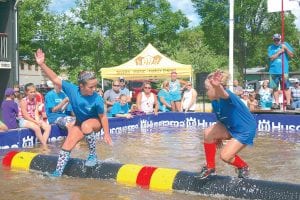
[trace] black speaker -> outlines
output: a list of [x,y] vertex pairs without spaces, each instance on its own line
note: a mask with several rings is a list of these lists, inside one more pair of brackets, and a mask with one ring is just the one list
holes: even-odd
[[202,72],[200,73],[196,73],[196,90],[198,94],[203,94],[207,91],[205,89],[205,85],[204,83],[209,73],[207,72]]

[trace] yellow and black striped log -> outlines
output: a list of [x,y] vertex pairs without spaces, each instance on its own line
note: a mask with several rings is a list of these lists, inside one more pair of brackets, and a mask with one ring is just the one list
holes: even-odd
[[[212,176],[205,179],[199,179],[195,177],[196,173],[172,169],[138,165],[132,164],[126,164],[103,162],[99,162],[93,167],[85,167],[83,159],[71,158],[64,171],[64,175],[73,177],[107,179],[114,179],[119,183],[134,186],[138,186],[147,189],[165,191],[179,190],[196,192],[200,194],[211,195],[219,194],[236,198],[251,199],[278,200],[300,200],[300,185],[288,183],[249,179],[242,179],[226,176]],[[27,152],[18,152],[14,151],[7,154],[2,161],[3,166],[22,170],[39,171],[43,173],[52,173],[55,169],[58,157]]]

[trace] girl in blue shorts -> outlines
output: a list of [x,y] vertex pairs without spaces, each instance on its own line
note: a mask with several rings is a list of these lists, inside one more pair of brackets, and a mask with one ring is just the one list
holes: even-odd
[[45,63],[45,56],[42,50],[38,49],[35,55],[36,62],[53,83],[62,89],[68,97],[74,113],[76,117],[76,122],[69,127],[68,128],[68,134],[66,139],[59,154],[56,170],[50,175],[56,177],[63,175],[62,174],[64,169],[70,157],[71,151],[79,141],[85,137],[88,144],[90,153],[85,163],[88,167],[96,165],[97,161],[95,132],[99,132],[102,127],[104,132],[104,138],[105,142],[111,145],[112,141],[109,132],[108,120],[104,112],[104,100],[95,92],[97,88],[97,80],[94,73],[85,71],[80,73],[78,76],[78,86],[66,81],[60,79]]
[[247,163],[237,155],[240,151],[248,145],[253,145],[253,140],[256,133],[256,122],[249,110],[239,97],[234,94],[229,90],[225,88],[226,87],[229,75],[220,71],[215,72],[210,74],[205,81],[205,85],[208,97],[212,102],[213,111],[216,115],[217,119],[217,123],[209,127],[204,130],[204,148],[206,159],[206,164],[202,169],[198,176],[202,178],[215,174],[215,155],[217,146],[221,146],[223,140],[228,140],[226,145],[222,148],[220,158],[225,162],[235,167],[239,178],[247,178],[249,173],[249,168]]

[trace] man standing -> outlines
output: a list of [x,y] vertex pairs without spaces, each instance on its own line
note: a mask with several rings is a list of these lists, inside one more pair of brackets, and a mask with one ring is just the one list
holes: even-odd
[[[284,92],[286,99],[286,109],[289,110],[293,110],[293,107],[291,105],[291,92],[289,88],[290,84],[288,79],[289,69],[288,57],[293,57],[293,48],[286,42],[281,43],[281,35],[277,33],[273,35],[273,41],[274,43],[268,47],[268,56],[270,60],[269,72],[270,74],[270,88],[272,88],[274,92],[274,99],[275,101],[272,107],[272,109],[280,109],[279,102],[279,83],[282,90],[283,82],[282,77],[282,73],[284,73]],[[284,63],[284,72],[282,72],[282,60]]]
[[109,115],[107,116],[111,115],[109,114],[112,107],[115,102],[119,102],[120,99],[119,98],[121,94],[120,88],[120,84],[119,80],[116,80],[112,82],[112,88],[109,90],[105,91],[104,95],[104,99],[106,107],[106,113]]

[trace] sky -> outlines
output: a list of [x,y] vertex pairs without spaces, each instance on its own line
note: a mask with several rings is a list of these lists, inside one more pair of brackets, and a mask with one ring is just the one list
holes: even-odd
[[[168,0],[171,4],[173,10],[175,11],[181,9],[182,11],[187,17],[190,21],[190,27],[196,26],[199,24],[200,20],[200,19],[192,5],[191,0]],[[75,5],[75,0],[52,0],[52,4],[50,6],[50,11],[61,12],[59,13],[64,12]],[[300,10],[296,10],[298,11],[292,11],[296,16],[297,20],[296,18],[295,24],[299,31],[300,29]]]

